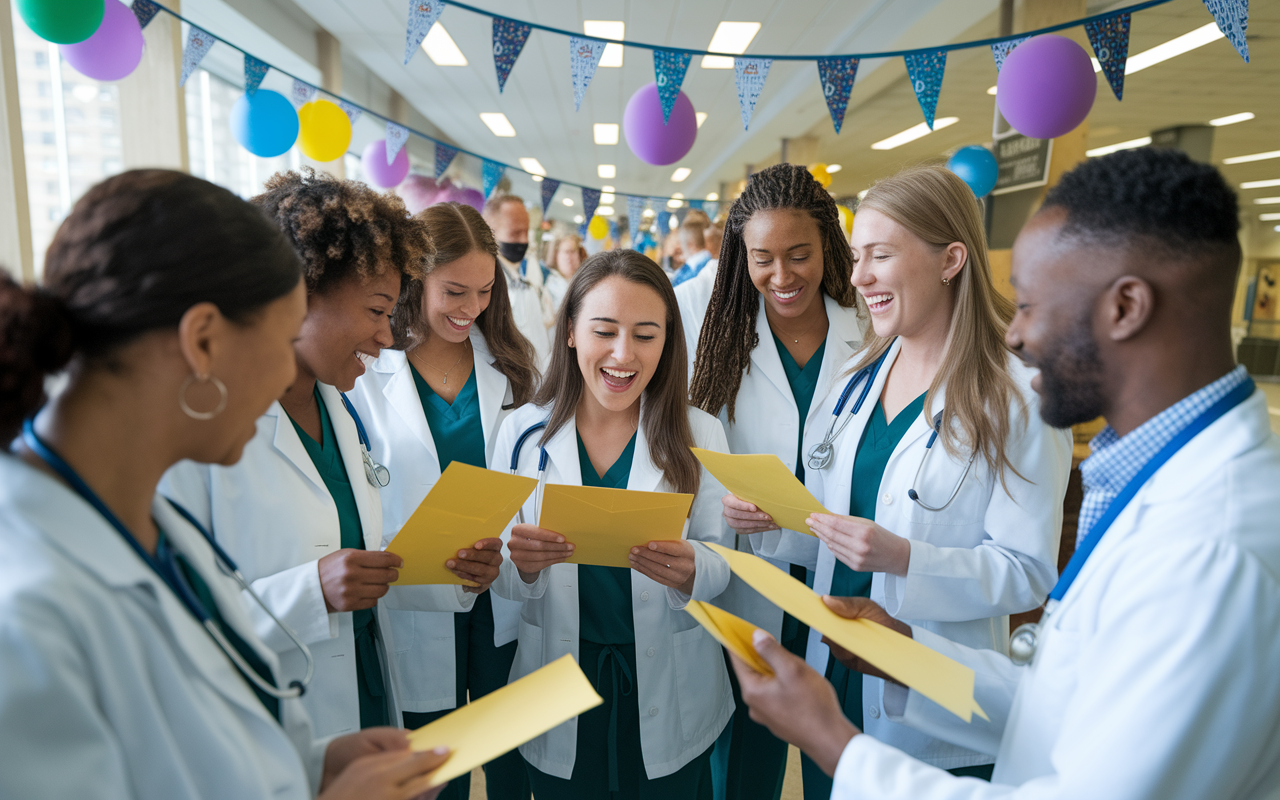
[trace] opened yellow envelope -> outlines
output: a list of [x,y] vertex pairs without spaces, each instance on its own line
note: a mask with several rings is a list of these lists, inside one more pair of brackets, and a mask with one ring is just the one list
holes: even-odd
[[830,514],[783,463],[775,454],[735,455],[695,448],[691,449],[702,465],[731,493],[741,499],[752,503],[771,516],[781,527],[812,535],[804,521],[812,513]]
[[385,549],[404,559],[396,585],[447,584],[469,584],[445,567],[445,561],[455,557],[459,550],[472,547],[481,539],[498,537],[537,485],[535,479],[485,469],[454,461],[448,467],[409,519]]
[[701,601],[691,600],[685,609],[691,616],[705,628],[727,649],[749,664],[756,672],[766,675],[774,675],[773,670],[756,651],[752,643],[752,636],[757,626],[715,606]]
[[435,721],[408,734],[411,749],[422,752],[443,745],[452,751],[450,757],[432,776],[432,785],[437,786],[464,774],[512,750],[576,716],[602,703],[602,699],[595,691],[571,655],[566,655],[530,674],[482,697]]
[[753,554],[735,551],[713,543],[705,543],[725,558],[733,573],[782,609],[903,684],[925,696],[967,721],[976,713],[984,719],[989,719],[973,697],[975,675],[972,669],[890,629],[864,619],[851,620],[838,616],[806,585]]
[[629,567],[630,548],[644,545],[653,540],[679,540],[693,500],[692,494],[635,491],[619,489],[548,484],[544,490],[539,527],[559,533],[576,548],[568,563],[618,567]]

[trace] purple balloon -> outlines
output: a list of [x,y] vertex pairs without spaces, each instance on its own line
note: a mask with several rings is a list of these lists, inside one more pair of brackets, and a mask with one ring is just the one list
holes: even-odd
[[125,78],[137,68],[143,55],[144,41],[141,27],[136,16],[130,7],[116,0],[106,0],[103,20],[94,34],[80,43],[59,45],[62,55],[76,71],[89,78],[100,81],[115,81]]
[[679,92],[668,122],[664,125],[662,110],[656,83],[650,83],[640,88],[631,98],[624,111],[623,127],[628,146],[637,157],[649,164],[659,166],[673,164],[685,156],[693,146],[697,133],[695,109],[684,91]]
[[483,212],[485,200],[483,193],[479,190],[472,188],[463,188],[458,196],[458,202],[468,205],[474,208],[479,212]]
[[390,165],[387,164],[386,139],[379,139],[371,142],[364,148],[361,159],[363,170],[370,183],[382,188],[392,188],[403,182],[409,171],[409,161],[406,147],[402,147]]
[[411,214],[415,214],[435,203],[441,190],[434,178],[419,174],[411,174],[403,183],[397,187],[397,192],[405,202],[407,208]]
[[1079,44],[1062,36],[1049,34],[1037,36],[1019,45],[1007,56],[997,82],[997,104],[1002,114],[1014,129],[1028,137],[1048,139],[1066,134],[1082,123],[1088,115],[1096,98],[1097,82],[1089,56]]

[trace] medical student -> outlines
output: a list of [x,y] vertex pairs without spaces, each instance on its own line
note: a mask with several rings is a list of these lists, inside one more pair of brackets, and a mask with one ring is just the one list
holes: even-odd
[[[1005,652],[1009,635],[1007,615],[1030,610],[1042,603],[1054,581],[1064,495],[1071,461],[1071,435],[1046,425],[1036,414],[1039,403],[1030,385],[1035,372],[1021,363],[1003,343],[1013,304],[997,294],[991,279],[978,203],[965,183],[944,167],[910,169],[874,185],[860,204],[853,231],[854,284],[870,311],[872,330],[865,345],[849,361],[822,404],[823,423],[808,429],[805,446],[807,484],[831,514],[813,515],[810,529],[819,538],[814,589],[821,594],[872,597],[894,615],[964,644]],[[991,755],[953,745],[884,718],[883,681],[853,673],[830,656],[818,633],[811,631],[807,658],[830,678],[854,724],[935,766],[982,778],[991,776]],[[777,531],[764,534],[763,553],[812,553],[813,537]],[[806,758],[805,796],[830,793],[830,781]],[[752,507],[735,502],[725,510],[739,530],[754,531]]]
[[[803,482],[805,474],[801,445],[805,430],[826,424],[818,407],[848,358],[861,345],[862,331],[855,290],[850,281],[853,260],[832,198],[801,165],[781,164],[753,173],[729,213],[722,249],[724,260],[713,282],[691,280],[676,288],[690,351],[697,351],[691,387],[691,403],[721,418],[732,453],[774,453]],[[787,744],[750,719],[748,710],[738,702],[728,743],[726,797],[774,800],[780,796],[787,758]],[[794,652],[803,654],[809,630],[735,577],[716,604],[772,633]],[[806,578],[805,564],[773,563],[802,580]],[[752,551],[750,537],[737,537],[738,549]],[[807,537],[816,556],[817,540]]]
[[[89,189],[59,227],[46,257],[42,286],[30,290],[0,277],[0,438],[9,441],[36,415],[0,464],[0,796],[174,799],[215,798],[409,798],[424,792],[426,774],[442,757],[409,755],[405,734],[385,727],[316,742],[297,695],[307,670],[286,668],[256,633],[230,564],[184,511],[156,493],[163,471],[182,458],[232,465],[254,433],[254,421],[294,377],[292,345],[306,310],[299,263],[286,238],[254,207],[211,183],[175,171],[143,170],[119,174]],[[64,370],[67,380],[55,399],[42,408],[45,377]]]
[[[309,171],[274,175],[254,202],[289,236],[304,265],[308,312],[295,346],[297,378],[257,422],[257,432],[239,462],[232,467],[188,462],[176,466],[166,475],[161,491],[189,509],[236,561],[271,611],[311,646],[316,661],[314,683],[303,699],[319,736],[400,723],[397,673],[384,601],[401,559],[382,550],[381,485],[390,475],[367,455],[367,436],[344,396],[383,347],[391,344],[390,317],[400,295],[403,276],[420,276],[433,249],[425,229],[406,214],[400,199],[360,184]],[[438,610],[465,610],[475,599],[459,586],[397,588],[397,599]],[[251,607],[261,635],[279,653],[286,668],[297,669],[297,651],[262,610]],[[472,550],[467,555],[496,562],[497,554]]]
[[[476,210],[464,204],[442,202],[415,215],[430,234],[436,251],[423,276],[411,278],[393,323],[395,348],[386,350],[357,383],[352,399],[369,432],[374,456],[390,470],[395,479],[381,492],[384,543],[392,540],[452,461],[487,468],[494,459],[494,443],[503,418],[532,398],[536,382],[533,348],[515,327],[492,232]],[[514,656],[519,604],[482,591],[469,612],[450,613],[389,609],[405,727],[415,729],[506,684]],[[524,763],[515,751],[484,767],[489,798],[528,798],[529,792]],[[469,776],[454,781],[444,795],[468,798]],[[500,539],[477,541],[477,546],[501,554]]]
[[684,537],[664,531],[660,540],[636,543],[629,556],[631,569],[564,564],[574,546],[556,532],[518,523],[509,532],[509,556],[494,590],[523,604],[513,681],[569,653],[576,658],[605,703],[523,746],[535,798],[710,798],[710,749],[733,712],[725,663],[718,643],[682,609],[692,599],[708,602],[723,591],[730,575],[725,561],[697,540],[729,544],[729,533],[719,516],[723,488],[699,466],[689,447],[726,451],[723,429],[715,418],[687,404],[684,340],[671,284],[658,265],[635,251],[617,250],[591,255],[575,275],[560,315],[550,369],[533,401],[507,417],[497,440],[495,457],[510,455],[516,472],[539,479],[540,486],[523,508],[521,522],[538,520],[543,486],[548,483],[695,494]]
[[550,356],[550,329],[554,324],[557,312],[567,287],[566,278],[540,264],[536,252],[529,253],[530,217],[523,200],[517,196],[499,194],[492,197],[485,204],[484,219],[493,231],[498,245],[500,266],[504,269],[510,300],[517,326],[534,347],[540,366],[546,364]]
[[874,618],[976,669],[975,698],[992,718],[965,723],[894,683],[885,710],[906,722],[999,755],[990,787],[952,778],[853,728],[842,718],[817,674],[758,635],[757,646],[779,673],[776,681],[744,675],[744,694],[770,726],[811,753],[836,780],[833,798],[1050,798],[1119,797],[1149,800],[1271,798],[1280,793],[1280,684],[1274,677],[1280,658],[1280,442],[1270,430],[1266,400],[1233,357],[1230,322],[1241,255],[1237,198],[1218,171],[1175,150],[1144,148],[1089,160],[1063,176],[1014,243],[1012,276],[1020,305],[1007,337],[1011,347],[1038,370],[1043,419],[1061,427],[1104,416],[1110,424],[1091,443],[1092,454],[1081,466],[1086,489],[1080,516],[1080,544],[1057,585],[1038,625],[1014,634],[1011,656],[966,648],[919,626],[898,624],[867,599],[827,601],[845,616]]

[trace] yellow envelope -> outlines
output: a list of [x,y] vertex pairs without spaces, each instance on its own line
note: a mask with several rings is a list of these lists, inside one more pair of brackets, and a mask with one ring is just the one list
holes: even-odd
[[619,489],[548,484],[544,489],[539,527],[559,533],[575,546],[575,552],[569,563],[629,568],[630,549],[657,540],[679,540],[694,497],[690,494],[635,491]]
[[454,558],[460,549],[470,548],[481,539],[498,537],[537,485],[536,479],[480,468],[454,461],[448,467],[417,509],[385,549],[399,555],[405,562],[394,585],[450,584],[469,585],[445,567],[446,560]]
[[757,672],[766,675],[774,675],[773,670],[756,651],[752,643],[752,636],[757,626],[715,606],[701,601],[691,600],[685,609],[690,615],[713,635],[725,648],[745,661]]
[[576,716],[601,704],[602,700],[572,657],[566,655],[530,674],[482,697],[435,721],[408,734],[411,750],[423,751],[444,745],[452,750],[450,757],[432,776],[432,786],[437,786],[462,775],[512,750]]
[[744,455],[728,454],[696,448],[691,449],[702,465],[732,494],[755,505],[774,519],[781,527],[812,535],[805,522],[810,513],[830,514],[774,454]]
[[973,697],[975,675],[972,669],[890,629],[864,619],[851,620],[841,617],[827,607],[820,597],[804,584],[755,555],[729,549],[713,543],[705,543],[725,558],[732,571],[758,592],[790,614],[905,685],[929,698],[968,722],[975,712],[984,719],[989,719]]

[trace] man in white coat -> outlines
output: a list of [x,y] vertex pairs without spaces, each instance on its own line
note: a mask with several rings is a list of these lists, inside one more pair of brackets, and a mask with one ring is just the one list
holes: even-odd
[[[1280,441],[1270,430],[1265,399],[1234,360],[1228,327],[1239,260],[1237,199],[1218,172],[1176,151],[1144,148],[1090,160],[1063,177],[1014,244],[1012,275],[1019,308],[1007,338],[1012,349],[1042,373],[1033,381],[1046,422],[1060,427],[1103,416],[1109,421],[1082,467],[1086,492],[1080,518],[1080,546],[1053,593],[1035,636],[1015,635],[1011,649],[1023,665],[996,651],[971,649],[894,620],[867,599],[827,599],[840,614],[885,623],[976,670],[975,698],[992,720],[965,722],[896,683],[885,695],[884,711],[896,720],[997,757],[992,783],[953,777],[862,734],[847,721],[823,678],[758,630],[754,642],[777,675],[765,678],[734,660],[752,716],[806,751],[835,781],[833,798],[1272,798],[1280,796],[1280,463]],[[835,647],[841,661],[870,674],[874,669]]]
[[529,239],[530,217],[521,198],[511,195],[497,195],[486,203],[483,216],[492,229],[499,248],[499,262],[504,271],[516,326],[534,347],[540,368],[546,366],[551,348],[548,330],[554,325],[558,305],[556,297],[563,297],[567,286],[563,277],[540,264],[535,254],[529,254]]

